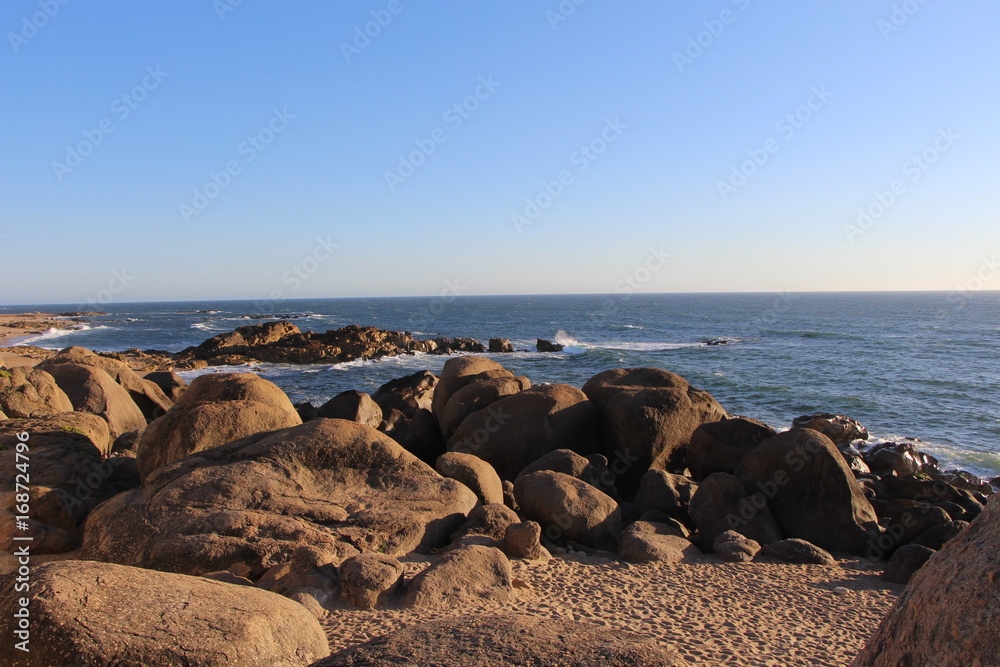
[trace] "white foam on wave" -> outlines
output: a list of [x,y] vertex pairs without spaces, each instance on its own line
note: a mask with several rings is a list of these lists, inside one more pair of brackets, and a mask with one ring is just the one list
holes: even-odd
[[15,341],[17,345],[33,345],[39,347],[46,347],[46,345],[40,344],[50,340],[58,339],[85,331],[92,330],[110,329],[111,327],[104,325],[94,327],[84,324],[70,329],[66,329],[50,328],[40,334],[32,335],[22,339]]

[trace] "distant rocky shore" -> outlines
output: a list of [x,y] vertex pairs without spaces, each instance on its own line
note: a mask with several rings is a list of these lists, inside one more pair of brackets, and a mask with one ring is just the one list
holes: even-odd
[[[208,373],[188,383],[167,369],[140,374],[130,364],[149,356],[148,369],[265,362],[318,363],[422,352],[485,351],[474,339],[415,340],[408,334],[355,326],[315,335],[286,322],[269,322],[222,334],[175,355],[145,351],[101,355],[73,346],[32,365],[0,369],[0,476],[4,490],[15,488],[19,434],[30,434],[31,483],[28,526],[15,528],[16,494],[4,498],[0,548],[13,553],[15,535],[32,537],[32,554],[53,562],[34,566],[35,653],[28,662],[7,643],[0,650],[4,664],[62,664],[71,655],[88,664],[166,665],[164,649],[181,636],[191,664],[387,665],[434,655],[434,664],[464,664],[461,652],[489,637],[492,652],[476,665],[553,664],[566,635],[574,636],[574,664],[686,665],[685,650],[571,621],[513,614],[509,609],[530,586],[517,573],[530,565],[584,554],[605,562],[644,565],[799,564],[836,568],[850,558],[880,572],[884,582],[912,584],[855,664],[932,664],[920,659],[933,655],[944,664],[972,664],[995,648],[1000,609],[995,558],[1000,532],[1000,479],[985,481],[965,471],[944,470],[910,441],[869,444],[866,428],[848,416],[824,413],[800,416],[783,433],[749,417],[731,415],[710,394],[660,368],[609,369],[578,386],[533,383],[491,358],[469,354],[450,357],[439,376],[424,370],[387,383],[371,394],[349,390],[320,405],[292,404],[280,388],[253,373]],[[434,621],[331,653],[330,635],[319,625],[368,609],[434,614],[475,609],[484,604],[507,611],[483,621]],[[14,575],[0,579],[0,612],[14,617]],[[417,554],[436,554],[415,573],[406,569]],[[917,628],[945,627],[959,641]],[[142,609],[141,614],[108,615],[116,607]]]

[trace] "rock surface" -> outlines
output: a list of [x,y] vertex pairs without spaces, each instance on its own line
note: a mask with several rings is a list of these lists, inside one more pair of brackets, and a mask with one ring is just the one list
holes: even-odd
[[[329,646],[320,624],[299,604],[265,591],[200,578],[87,561],[62,561],[35,566],[32,573],[30,653],[16,650],[10,637],[0,645],[0,662],[11,667],[48,667],[73,664],[114,665],[121,667],[174,667],[181,665],[252,667],[298,667],[329,653]],[[9,575],[0,580],[0,609],[6,618],[13,618],[16,597],[14,576]]]
[[402,565],[395,557],[377,553],[364,553],[349,558],[343,562],[340,569],[342,586],[342,595],[360,609],[371,609],[389,602],[401,586],[404,572]]
[[624,468],[617,480],[618,489],[626,498],[634,495],[641,477],[650,468],[666,469],[683,467],[683,454],[695,430],[702,424],[728,418],[727,413],[710,394],[692,387],[682,376],[657,368],[630,368],[605,371],[589,379],[582,389],[598,409],[604,454],[610,462],[622,461]]
[[69,398],[75,411],[88,412],[104,419],[108,424],[111,442],[120,435],[132,431],[141,431],[146,428],[147,420],[127,391],[123,388],[104,370],[88,365],[73,363],[61,363],[50,366],[46,369]]
[[449,452],[439,456],[435,467],[438,473],[445,477],[457,480],[472,490],[483,504],[503,504],[503,489],[501,480],[494,469],[488,463],[473,455],[459,452]]
[[429,567],[417,575],[408,586],[404,601],[406,606],[432,609],[443,608],[453,608],[462,604],[485,602],[506,602],[513,598],[512,573],[508,558],[498,549],[486,546],[468,545],[449,551]]
[[60,389],[51,375],[45,371],[28,367],[16,366],[0,373],[0,412],[10,418],[28,418],[43,417],[64,412],[71,412],[75,409],[68,396]]
[[733,530],[761,544],[768,544],[782,538],[781,529],[768,508],[765,497],[759,493],[747,496],[743,485],[736,477],[719,471],[710,475],[701,483],[692,498],[689,511],[692,520],[699,530],[701,551],[710,552],[714,547],[715,540],[725,532]]
[[685,460],[693,478],[699,480],[715,472],[725,472],[733,474],[745,454],[777,432],[762,422],[744,417],[734,417],[704,424],[695,429],[687,448]]
[[548,471],[540,471],[518,478],[515,483],[514,491],[518,504],[526,516],[540,523],[546,538],[552,541],[571,540],[590,547],[612,551],[616,550],[621,533],[621,515],[617,503],[611,498],[594,487],[566,474]]
[[259,434],[207,450],[156,470],[140,488],[114,497],[97,508],[86,522],[83,557],[163,570],[197,574],[230,568],[234,563],[258,576],[271,566],[288,561],[295,548],[307,544],[335,553],[339,560],[362,551],[379,551],[395,555],[443,546],[478,500],[466,486],[440,476],[381,432],[353,422],[320,419],[276,432]]
[[387,667],[401,665],[420,665],[424,667],[585,667],[682,667],[689,664],[674,653],[634,634],[580,622],[509,613],[462,615],[411,626],[337,653],[316,663],[311,667]]
[[928,561],[912,578],[906,589],[852,664],[858,667],[895,667],[899,665],[932,665],[963,667],[995,664],[1000,653],[1000,583],[998,556],[1000,552],[1000,495],[994,494],[980,517]]
[[668,525],[642,521],[637,521],[630,525],[623,535],[618,552],[623,560],[635,563],[658,562],[697,562],[701,554],[697,547],[684,537],[680,536]]

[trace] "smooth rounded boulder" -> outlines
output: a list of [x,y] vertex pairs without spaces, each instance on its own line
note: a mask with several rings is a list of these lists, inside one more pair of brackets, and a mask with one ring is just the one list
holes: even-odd
[[736,473],[748,494],[761,493],[766,497],[768,508],[786,537],[802,538],[828,551],[842,551],[859,555],[865,555],[881,534],[876,513],[843,457],[829,438],[813,429],[793,429],[770,438],[756,447],[743,458]]
[[65,412],[72,412],[74,407],[69,398],[58,386],[54,378],[45,371],[28,367],[16,366],[9,369],[0,369],[0,414],[4,414],[11,418],[31,418],[42,417]]
[[589,484],[565,474],[549,471],[539,471],[516,479],[514,486],[514,494],[524,514],[542,526],[545,537],[551,541],[563,541],[570,540],[593,548],[615,551],[621,534],[621,514],[617,503],[610,497]]
[[365,424],[374,428],[378,427],[383,419],[382,409],[369,394],[354,390],[349,390],[335,396],[318,408],[316,417],[343,419]]
[[530,381],[524,377],[491,377],[472,381],[452,393],[440,414],[439,421],[442,434],[445,438],[449,437],[468,415],[484,408],[503,397],[513,395],[531,387]]
[[342,563],[340,570],[342,596],[361,609],[371,609],[389,602],[402,584],[404,572],[403,566],[395,557],[378,553],[363,553],[349,558]]
[[996,664],[1000,651],[1000,580],[997,555],[1000,551],[1000,494],[993,494],[980,517],[948,543],[913,575],[904,591],[852,664],[856,667],[894,667],[901,665],[983,666]]
[[782,539],[781,530],[768,508],[766,500],[759,492],[748,497],[742,483],[735,476],[721,472],[711,474],[700,484],[692,497],[689,509],[690,517],[699,530],[701,551],[712,552],[717,538],[728,531],[735,531],[760,544],[767,544]]
[[686,450],[685,460],[693,478],[699,480],[715,472],[733,473],[744,456],[760,443],[777,434],[775,430],[760,421],[744,417],[735,417],[703,424],[694,431]]
[[541,456],[558,449],[569,449],[583,455],[597,454],[597,416],[593,405],[580,390],[565,384],[553,384],[534,387],[496,401],[487,407],[467,416],[448,441],[447,450],[470,453],[490,463],[502,479],[513,480],[521,470]]
[[454,393],[471,382],[475,379],[484,379],[490,377],[513,377],[513,373],[507,370],[500,364],[488,358],[472,355],[449,358],[446,362],[439,377],[433,393],[431,410],[440,425],[443,413],[448,401]]
[[69,398],[75,411],[88,412],[104,419],[108,424],[111,443],[119,436],[132,431],[142,431],[146,428],[147,420],[128,392],[117,383],[106,371],[93,366],[74,363],[60,363],[46,367],[47,371]]
[[503,489],[501,480],[494,469],[485,461],[473,455],[459,452],[448,452],[438,457],[435,468],[442,476],[454,479],[464,484],[472,490],[483,504],[503,504]]
[[634,495],[641,477],[650,468],[681,470],[683,466],[683,454],[695,430],[702,424],[726,419],[728,415],[724,409],[709,393],[693,387],[681,376],[659,368],[629,368],[604,371],[588,380],[582,389],[598,409],[602,438],[603,453],[612,465],[620,461],[624,469],[617,479],[618,490],[626,497]]
[[315,663],[310,667],[394,667],[402,665],[419,665],[423,667],[532,667],[550,666],[569,667],[683,667],[689,664],[675,653],[650,640],[626,631],[601,627],[593,624],[517,613],[489,613],[452,616],[445,619],[409,625],[393,632],[339,652]]
[[367,426],[342,420],[317,419],[292,428],[252,436],[200,452],[154,471],[140,488],[118,495],[96,508],[86,523],[82,557],[169,571],[198,574],[236,567],[259,576],[271,566],[287,562],[297,546],[310,545],[334,554],[338,562],[361,551],[378,551],[394,555],[442,547],[478,501],[472,491],[454,480],[445,479],[385,435]]
[[438,377],[429,371],[423,370],[410,375],[390,381],[380,386],[374,393],[372,397],[380,406],[385,415],[394,410],[398,410],[408,418],[412,418],[418,410],[431,410],[434,392],[438,382]]
[[180,398],[165,415],[153,421],[142,435],[136,457],[140,472],[144,479],[158,468],[198,452],[258,433],[272,431],[301,424],[301,419],[288,398],[276,385],[252,373],[205,374],[196,378]]
[[501,550],[489,546],[469,545],[449,551],[429,567],[415,576],[408,586],[403,603],[408,607],[429,609],[444,608],[453,608],[464,603],[472,603],[485,601],[506,602],[513,598],[512,571],[509,561]]
[[[174,667],[187,664],[208,667],[298,667],[329,654],[329,646],[321,626],[300,604],[266,591],[195,577],[87,561],[60,561],[35,566],[31,575],[31,630],[29,652],[18,650],[12,636],[0,644],[0,663],[14,667],[50,667],[54,665],[115,665],[119,667]],[[0,577],[0,614],[13,619],[21,595],[15,588],[15,575]]]

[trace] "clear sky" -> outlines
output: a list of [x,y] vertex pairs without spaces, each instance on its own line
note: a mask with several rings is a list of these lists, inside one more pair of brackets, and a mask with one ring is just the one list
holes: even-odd
[[616,292],[955,289],[980,275],[984,288],[1000,289],[998,176],[1000,87],[1000,6],[992,0],[765,2],[760,0],[515,2],[167,0],[7,0],[1,6],[0,303],[75,303],[112,291],[117,301],[292,297]]

